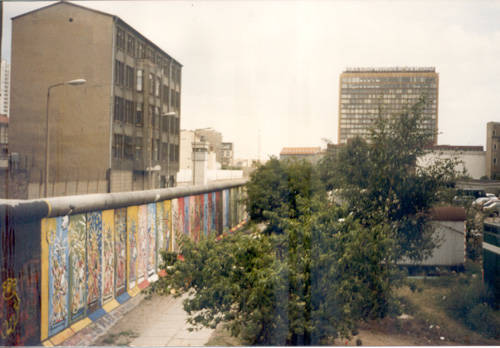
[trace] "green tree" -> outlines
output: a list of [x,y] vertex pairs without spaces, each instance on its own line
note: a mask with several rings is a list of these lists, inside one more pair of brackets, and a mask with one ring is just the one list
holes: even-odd
[[[326,157],[323,163],[322,177],[326,188],[338,188],[341,196],[347,203],[350,211],[361,221],[368,224],[385,222],[393,227],[396,244],[395,252],[397,258],[405,256],[415,259],[423,258],[430,253],[437,243],[428,224],[428,209],[443,199],[445,190],[452,186],[457,174],[455,169],[457,164],[456,160],[439,160],[425,168],[418,165],[418,158],[427,153],[433,134],[420,126],[425,121],[424,112],[427,102],[423,97],[415,105],[408,107],[399,115],[384,115],[380,113],[374,124],[368,141],[358,138],[350,142],[341,150],[336,158]],[[329,172],[325,171],[324,167],[330,167]]]
[[425,100],[423,100],[396,117],[378,117],[369,142],[359,139],[352,141],[338,155],[330,154],[320,165],[320,175],[326,189],[337,188],[347,204],[339,206],[328,200],[313,166],[305,162],[270,160],[253,173],[247,187],[247,209],[253,221],[268,223],[266,232],[238,233],[217,241],[211,237],[203,239],[197,244],[185,239],[181,244],[185,262],[177,262],[160,284],[165,293],[171,288],[192,294],[184,303],[192,324],[213,327],[222,322],[226,323],[234,334],[242,338],[245,344],[286,345],[331,344],[335,337],[349,337],[359,320],[384,317],[398,308],[393,292],[402,280],[396,262],[403,256],[420,258],[433,248],[432,231],[427,228],[427,210],[440,199],[440,192],[454,180],[454,163],[438,163],[426,169],[418,167],[417,158],[424,153],[430,137],[420,127]]

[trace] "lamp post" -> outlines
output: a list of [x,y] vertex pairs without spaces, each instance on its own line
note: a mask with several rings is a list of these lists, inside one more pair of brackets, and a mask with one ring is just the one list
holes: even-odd
[[49,161],[50,157],[49,150],[49,111],[50,93],[51,89],[57,87],[65,85],[76,86],[86,83],[86,79],[76,79],[72,80],[55,84],[49,86],[47,91],[46,112],[46,128],[45,151],[45,178],[44,193],[44,197],[47,197],[48,186],[49,180]]
[[[168,146],[167,155],[167,176],[169,176],[169,174],[170,164],[169,166],[170,158],[169,154],[170,148],[170,141],[169,143],[170,137],[170,127],[169,130],[167,133],[167,142]],[[176,116],[178,114],[175,112],[168,112],[161,115],[160,135],[160,139],[162,138],[163,126],[163,121],[164,117],[172,116]],[[169,187],[169,177],[167,180],[167,187]]]

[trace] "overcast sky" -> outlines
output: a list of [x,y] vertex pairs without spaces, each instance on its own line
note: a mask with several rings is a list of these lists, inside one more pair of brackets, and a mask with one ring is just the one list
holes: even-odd
[[[78,4],[117,15],[183,64],[181,129],[213,127],[222,133],[224,141],[234,142],[236,158],[257,158],[260,139],[261,159],[278,154],[283,146],[325,146],[323,137],[337,143],[339,74],[347,67],[435,66],[440,76],[439,97],[439,144],[466,145],[485,145],[486,122],[500,120],[500,1],[283,1],[77,1]],[[5,1],[2,53],[4,59],[10,60],[11,17],[53,2]]]

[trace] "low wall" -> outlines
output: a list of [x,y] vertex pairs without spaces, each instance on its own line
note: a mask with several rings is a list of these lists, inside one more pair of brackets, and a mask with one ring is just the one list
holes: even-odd
[[211,233],[221,234],[234,228],[247,218],[242,200],[244,192],[244,179],[233,182],[192,187],[118,193],[60,197],[29,201],[0,201],[0,210],[2,241],[0,249],[2,293],[0,304],[0,345],[36,345],[42,343],[46,345],[58,344],[137,294],[157,278],[161,250],[178,251],[178,239],[184,234],[196,241],[203,235]]

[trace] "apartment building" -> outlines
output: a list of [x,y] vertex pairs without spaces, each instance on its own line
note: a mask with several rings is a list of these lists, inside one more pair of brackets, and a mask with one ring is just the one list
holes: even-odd
[[10,89],[10,64],[6,61],[2,59],[0,67],[0,114],[8,117],[9,115]]
[[[67,195],[90,192],[115,192],[173,186],[179,166],[179,135],[181,111],[181,64],[148,38],[116,16],[67,2],[59,2],[12,18],[12,86],[10,132],[10,151],[17,154],[29,172],[30,184],[28,191],[29,199],[43,195],[39,185],[45,182],[45,161],[48,156],[48,195]],[[85,79],[85,84],[76,86],[66,83],[76,79]],[[46,152],[46,122],[48,122],[49,146]],[[48,101],[48,90],[50,86],[50,105]]]
[[368,137],[370,128],[380,112],[385,115],[392,115],[400,113],[407,107],[417,102],[422,96],[426,97],[428,102],[423,111],[424,120],[422,126],[432,134],[432,144],[437,144],[438,120],[438,102],[439,76],[433,67],[397,67],[393,68],[348,68],[340,75],[339,98],[339,105],[338,144],[345,144],[348,140],[357,136]]
[[486,148],[486,175],[491,179],[500,180],[500,122],[487,122]]

